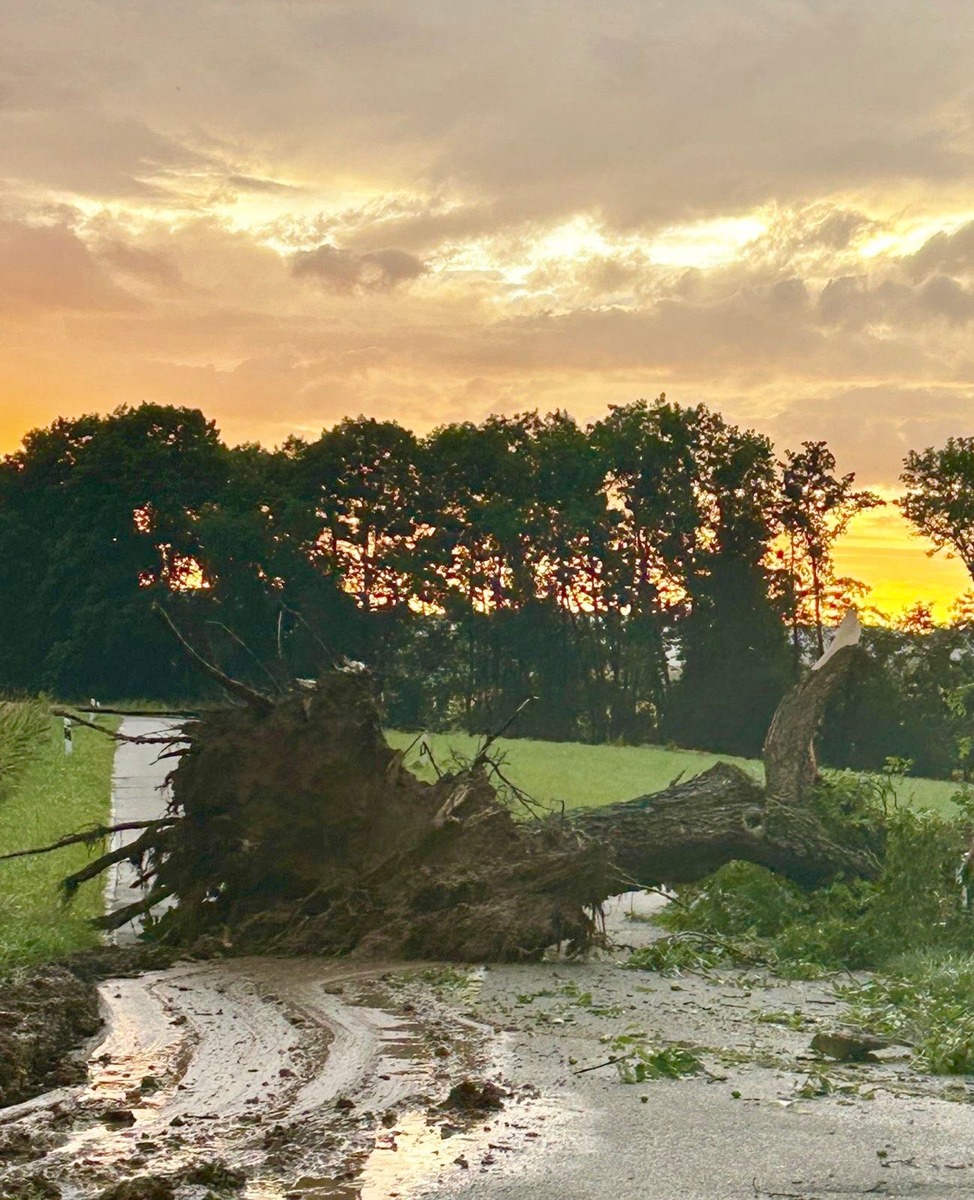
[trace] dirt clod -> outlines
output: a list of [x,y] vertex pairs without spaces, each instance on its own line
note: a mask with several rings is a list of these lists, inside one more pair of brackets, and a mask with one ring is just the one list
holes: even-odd
[[220,1160],[198,1164],[183,1174],[183,1181],[188,1184],[205,1186],[222,1190],[229,1190],[236,1191],[242,1189],[248,1180],[244,1172],[230,1168],[226,1163]]
[[130,1127],[136,1124],[136,1119],[134,1114],[131,1110],[125,1109],[111,1109],[104,1112],[101,1117],[102,1122],[113,1127]]
[[474,1116],[500,1110],[504,1107],[504,1101],[507,1095],[505,1091],[490,1081],[479,1082],[467,1079],[459,1083],[452,1088],[446,1100],[440,1105],[441,1109],[469,1116]]
[[3,1025],[0,1029],[0,1107],[18,1103],[50,1088],[79,1082],[86,1076],[83,1064],[67,1057],[85,1038],[94,1034],[101,1025],[95,988],[61,966],[45,965],[0,980],[0,1008],[4,1013]]
[[0,1162],[7,1162],[31,1157],[33,1142],[28,1130],[18,1127],[13,1128],[0,1130]]
[[876,1062],[874,1051],[887,1048],[891,1043],[887,1040],[864,1033],[854,1033],[843,1031],[818,1032],[811,1040],[811,1048],[818,1053],[839,1062]]
[[0,1200],[61,1200],[62,1192],[59,1186],[45,1175],[41,1174],[32,1174],[0,1184]]

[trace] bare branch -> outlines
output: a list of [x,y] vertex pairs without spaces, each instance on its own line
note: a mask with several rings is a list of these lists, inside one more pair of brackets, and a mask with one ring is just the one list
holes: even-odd
[[202,656],[187,640],[161,605],[154,603],[153,608],[160,616],[183,647],[189,656],[204,673],[217,682],[229,693],[240,698],[249,706],[265,715],[273,711],[274,705],[273,701],[262,693],[229,676]]
[[324,655],[328,665],[336,669],[339,665],[339,659],[327,645],[300,612],[292,609],[282,602],[281,611],[291,616],[301,623],[317,644]]
[[139,916],[148,912],[150,908],[173,894],[173,888],[161,885],[157,885],[149,894],[140,900],[124,906],[108,914],[92,920],[91,924],[97,928],[108,931],[117,929]]
[[49,845],[10,852],[0,855],[0,861],[4,861],[53,852],[72,845],[82,844],[91,845],[100,840],[115,833],[145,829],[155,830],[161,827],[171,825],[182,819],[178,817],[169,817],[148,821],[131,821],[109,826],[100,825],[81,832],[66,836]]
[[77,711],[53,706],[50,710],[53,716],[66,718],[82,726],[92,729],[121,743],[172,745],[190,740],[182,736],[142,735],[127,735],[108,729],[93,722],[78,716]]
[[154,718],[166,718],[173,717],[191,718],[200,716],[198,709],[182,708],[178,710],[154,709],[135,709],[96,705],[81,705],[75,706],[75,711],[92,714],[97,714]]
[[486,759],[490,748],[496,740],[502,736],[514,723],[524,709],[537,698],[533,696],[528,696],[521,703],[510,717],[493,733],[489,735],[473,760],[469,769],[471,773],[480,767]]
[[215,626],[221,629],[248,654],[269,679],[277,692],[282,692],[280,683],[270,670],[259,657],[246,643],[240,636],[223,622],[212,620],[208,620],[206,624]]
[[85,867],[62,880],[60,886],[66,899],[70,899],[82,883],[94,878],[107,868],[117,863],[131,859],[136,860],[149,850],[158,847],[159,823],[155,823],[154,827],[149,827],[134,841],[106,853],[89,863]]

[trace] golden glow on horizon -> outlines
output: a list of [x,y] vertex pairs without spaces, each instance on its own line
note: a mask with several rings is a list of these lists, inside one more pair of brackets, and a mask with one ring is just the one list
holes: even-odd
[[[871,590],[864,602],[863,620],[894,619],[917,602],[932,603],[934,620],[940,623],[947,621],[952,604],[974,585],[960,560],[943,551],[932,554],[933,544],[916,533],[894,503],[897,493],[892,488],[875,488],[887,502],[884,507],[867,511],[855,518],[846,534],[837,544],[835,556],[837,574],[862,580]],[[0,411],[0,454],[12,452],[19,448],[24,430],[22,413]],[[186,571],[186,587],[209,586],[198,572]],[[294,426],[294,432],[309,438],[317,437],[321,426]],[[75,411],[91,411],[95,406],[87,405]]]
[[[5,7],[0,76],[0,452],[57,418],[147,402],[200,407],[231,441],[278,445],[292,430],[314,435],[350,414],[395,420],[418,432],[495,413],[564,409],[584,423],[643,395],[708,406],[788,447],[823,438],[862,485],[896,488],[904,453],[974,434],[974,140],[969,95],[974,26],[960,5],[933,22],[921,0],[886,5],[758,4],[705,0],[618,6],[611,19],[586,0],[497,7],[484,3],[234,5],[196,0],[191,34],[161,6],[15,2]],[[945,554],[931,558],[893,509],[863,516],[838,550],[842,570],[873,585],[875,606],[891,611],[927,597],[942,615],[967,578]]]
[[[178,294],[153,296],[143,283],[108,266],[98,268],[134,302],[117,310],[120,343],[112,346],[113,309],[15,311],[11,326],[24,335],[25,357],[6,366],[0,402],[0,452],[15,450],[26,429],[47,424],[57,417],[148,400],[191,404],[213,412],[237,439],[260,438],[272,445],[294,429],[311,436],[346,413],[369,408],[361,399],[288,413],[257,392],[237,415],[221,392],[250,362],[249,328],[268,321],[275,332],[262,351],[271,358],[320,313],[326,337],[361,318],[368,329],[366,345],[334,351],[351,379],[382,345],[382,334],[371,335],[369,305],[385,305],[384,320],[399,302],[408,316],[393,332],[412,340],[420,304],[439,304],[434,339],[450,328],[449,304],[456,304],[457,320],[491,336],[491,321],[624,310],[643,317],[679,271],[693,273],[705,282],[732,271],[721,305],[747,292],[746,271],[772,260],[782,244],[798,246],[796,261],[809,266],[808,294],[815,297],[829,281],[819,270],[814,230],[845,203],[839,196],[819,212],[756,206],[744,215],[703,219],[621,234],[596,213],[582,212],[554,223],[532,222],[518,237],[509,230],[446,238],[424,258],[427,271],[410,287],[363,296],[352,289],[338,296],[306,286],[293,289],[292,311],[277,309],[291,254],[327,243],[339,249],[367,221],[377,248],[402,219],[462,217],[472,198],[435,199],[412,191],[389,195],[361,180],[311,184],[284,172],[246,185],[187,172],[150,199],[120,202],[56,193],[27,227],[57,229],[61,204],[76,213],[72,236],[96,255],[108,235],[147,251],[174,242],[173,261],[182,254],[191,306],[180,312]],[[892,618],[917,601],[932,601],[939,621],[970,584],[963,566],[943,552],[933,556],[893,505],[861,515],[837,548],[837,568],[872,587],[866,604]],[[623,397],[610,381],[614,371],[548,365],[538,392],[524,391],[503,361],[496,369],[510,403],[497,404],[497,388],[472,415],[479,420],[490,411],[562,407],[588,418],[598,414],[584,395],[605,396],[599,408],[664,389],[690,403],[700,399],[719,410],[724,383],[714,366],[685,382],[663,360],[657,368],[629,371],[634,383]],[[974,213],[954,209],[940,213],[871,215],[830,260],[838,276],[864,260],[872,271],[915,253],[937,235],[948,237],[974,220]],[[375,385],[390,394],[419,394],[422,380],[437,387],[419,419],[399,418],[420,431],[469,414],[453,407],[472,380],[448,360],[429,371],[417,359],[402,372],[391,366]],[[245,333],[225,340],[178,339],[211,309],[240,303]],[[879,388],[889,381],[880,363],[855,358],[828,370],[832,388]],[[151,304],[160,315],[175,314],[177,338],[153,342],[139,365],[129,338],[151,327]],[[911,383],[964,399],[971,390],[964,374],[954,377],[920,363]],[[752,390],[752,420],[773,424],[775,390],[789,387],[762,379],[763,402]],[[256,282],[254,253],[282,272],[264,298]],[[618,272],[603,294],[588,291],[587,272],[605,266]],[[867,332],[876,345],[896,335],[895,325],[872,319]],[[227,281],[208,283],[209,266],[227,260]],[[74,355],[59,344],[60,324],[75,330]],[[317,360],[306,346],[290,360],[300,368]],[[192,249],[200,228],[209,257],[193,258]],[[793,419],[786,445],[807,436]],[[745,380],[751,368],[744,355],[738,368]],[[267,436],[267,415],[274,412],[274,435]],[[89,321],[102,345],[85,337]],[[471,306],[463,289],[480,288]],[[492,368],[485,362],[474,369],[489,378]],[[125,373],[115,367],[119,344]],[[744,321],[759,328],[759,319],[747,313]],[[812,394],[807,379],[796,394]]]
[[932,602],[935,621],[946,622],[952,603],[974,585],[963,564],[943,551],[931,555],[932,543],[916,534],[898,508],[889,503],[884,507],[861,513],[851,524],[847,534],[837,545],[835,556],[837,573],[864,580],[872,589],[863,606],[874,608],[885,617],[894,618],[917,602]]

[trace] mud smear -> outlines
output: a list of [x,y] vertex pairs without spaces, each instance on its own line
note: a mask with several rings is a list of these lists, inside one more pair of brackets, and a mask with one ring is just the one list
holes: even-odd
[[[399,1192],[442,1175],[491,1166],[497,1158],[531,1146],[539,1101],[502,1083],[502,1047],[493,1030],[459,1013],[471,976],[431,967],[407,972],[372,965],[334,966],[315,959],[229,959],[182,965],[133,979],[111,980],[101,988],[108,1032],[90,1054],[88,1083],[0,1113],[0,1140],[21,1151],[0,1157],[0,1195],[30,1195],[31,1180],[55,1181],[65,1200],[95,1196],[121,1178],[160,1176],[172,1181],[178,1196],[203,1196],[207,1189],[186,1182],[201,1165],[219,1162],[248,1181],[233,1193],[255,1200],[281,1200],[285,1197],[370,1197]],[[499,1081],[508,1094],[500,1113],[458,1115],[440,1106],[456,1082],[469,1078]]]

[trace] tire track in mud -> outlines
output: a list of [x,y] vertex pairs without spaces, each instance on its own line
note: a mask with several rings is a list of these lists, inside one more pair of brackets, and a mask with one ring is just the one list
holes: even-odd
[[[202,1162],[221,1161],[248,1176],[241,1195],[251,1200],[278,1200],[284,1196],[337,1197],[381,1195],[429,1180],[445,1166],[485,1151],[502,1126],[505,1144],[530,1125],[528,1099],[518,1119],[481,1118],[474,1133],[444,1112],[432,1109],[460,1078],[499,1076],[498,1042],[491,1029],[459,1014],[417,971],[381,965],[333,965],[315,959],[252,959],[190,963],[131,979],[109,980],[102,988],[107,1032],[90,1054],[88,1084],[0,1114],[0,1133],[7,1138],[21,1126],[33,1143],[24,1163],[0,1171],[0,1195],[39,1174],[57,1183],[65,1200],[88,1198],[123,1177],[158,1174],[175,1180]],[[187,1187],[177,1195],[202,1196],[206,1189]]]

